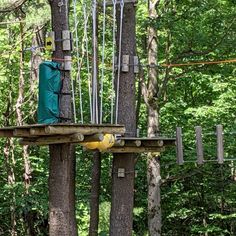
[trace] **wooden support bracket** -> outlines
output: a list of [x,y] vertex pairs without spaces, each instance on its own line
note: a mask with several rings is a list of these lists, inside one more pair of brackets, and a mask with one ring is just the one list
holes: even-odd
[[125,168],[118,168],[118,178],[124,178],[125,176]]
[[129,55],[123,55],[122,58],[122,72],[129,72]]
[[138,56],[134,56],[133,59],[134,69],[134,73],[137,74],[139,73],[139,61]]
[[62,33],[62,39],[63,39],[62,43],[62,47],[64,51],[70,51],[71,49],[71,34],[69,30],[63,30]]

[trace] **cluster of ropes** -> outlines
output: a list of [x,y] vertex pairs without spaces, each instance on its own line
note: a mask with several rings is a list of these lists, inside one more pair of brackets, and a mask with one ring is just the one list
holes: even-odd
[[[83,124],[85,120],[84,113],[84,106],[83,102],[85,93],[82,90],[82,82],[82,67],[84,59],[86,60],[86,72],[87,78],[86,78],[88,90],[90,122],[94,124],[103,123],[104,119],[104,92],[105,70],[106,39],[106,29],[107,24],[106,20],[107,16],[107,1],[104,0],[102,6],[102,34],[101,57],[101,62],[98,66],[98,57],[97,52],[98,48],[97,41],[97,31],[98,27],[97,22],[97,12],[98,2],[94,0],[89,4],[87,0],[82,0],[82,12],[83,16],[81,17],[82,23],[78,19],[77,9],[77,0],[73,0],[74,26],[75,47],[77,62],[77,71],[76,80],[78,85],[79,101],[79,112],[76,111],[75,98],[75,88],[73,79],[72,81],[72,89],[73,97],[72,95],[73,105],[74,121],[77,122],[77,112],[79,115],[78,122]],[[124,0],[119,1],[113,0],[112,3],[112,53],[111,57],[112,63],[112,70],[110,75],[111,81],[109,81],[110,87],[109,96],[106,92],[106,98],[109,97],[110,101],[110,108],[109,115],[111,124],[117,124],[118,120],[119,89],[119,85],[121,70],[121,48],[122,40],[123,18]],[[117,32],[117,24],[116,20],[117,14],[116,9],[118,3],[120,6],[120,23],[119,32]],[[92,23],[92,46],[89,42],[89,21],[91,17]],[[78,30],[82,25],[83,31],[83,37],[80,41]],[[118,36],[118,52],[116,52],[116,33]],[[92,63],[90,59],[89,51],[92,47]],[[118,60],[116,69],[116,53],[118,54],[117,58]],[[116,92],[114,86],[116,78]],[[98,67],[99,71],[100,78],[98,78]],[[82,41],[82,45],[78,44]],[[107,117],[105,122],[108,122]]]

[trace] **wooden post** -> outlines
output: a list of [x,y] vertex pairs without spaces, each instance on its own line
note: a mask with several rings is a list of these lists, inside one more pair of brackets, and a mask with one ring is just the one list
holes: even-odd
[[182,165],[183,165],[184,161],[183,156],[183,148],[182,133],[182,129],[181,127],[177,127],[176,130],[176,146],[177,160],[177,164]]
[[217,144],[217,159],[219,164],[223,164],[224,162],[224,155],[223,140],[223,126],[221,125],[217,125],[216,128]]
[[198,126],[195,127],[196,139],[196,145],[197,159],[197,163],[200,165],[204,164],[203,153],[203,149],[202,134],[202,127]]

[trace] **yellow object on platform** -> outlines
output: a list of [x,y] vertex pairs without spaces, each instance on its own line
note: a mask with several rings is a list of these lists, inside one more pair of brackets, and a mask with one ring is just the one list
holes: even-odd
[[115,143],[115,137],[111,134],[105,134],[103,140],[99,142],[90,142],[82,143],[82,145],[88,149],[94,150],[97,149],[100,151],[104,151],[107,150],[107,149],[112,147]]

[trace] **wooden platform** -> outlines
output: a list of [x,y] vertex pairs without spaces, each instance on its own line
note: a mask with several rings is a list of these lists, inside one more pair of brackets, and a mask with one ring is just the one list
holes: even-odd
[[115,144],[112,148],[108,149],[107,152],[116,153],[136,153],[157,152],[163,152],[165,149],[165,147],[175,146],[175,143],[176,139],[174,138],[159,137],[153,138],[148,138],[142,137],[144,138],[132,137],[118,137]]
[[121,135],[125,133],[125,127],[121,125],[96,125],[64,124],[55,124],[45,125],[37,124],[35,125],[17,126],[0,128],[0,137],[10,137],[21,138],[19,142],[23,145],[28,144],[41,145],[45,145],[59,143],[66,143],[71,142],[73,143],[85,141],[101,141],[102,135],[107,133],[112,134],[119,134]]
[[127,137],[123,137],[125,133],[125,127],[121,125],[104,125],[106,124],[99,125],[95,125],[65,124],[61,124],[39,125],[37,124],[35,125],[17,126],[0,128],[0,137],[9,137],[20,138],[19,143],[22,145],[48,145],[53,144],[72,143],[76,143],[80,144],[86,142],[102,141],[104,137],[104,134],[113,134],[117,136],[114,146],[105,152],[118,153],[132,153],[155,152],[163,152],[166,146],[175,146],[175,138],[165,138],[161,137],[155,138],[147,138]]

